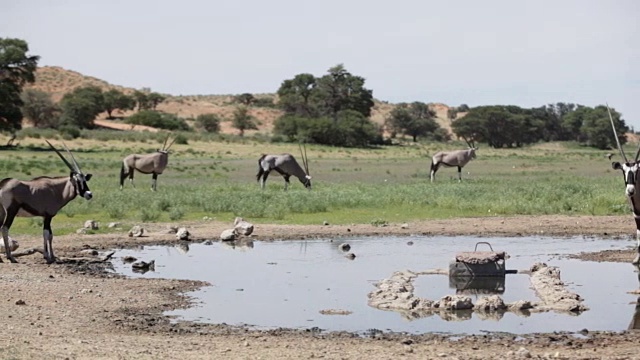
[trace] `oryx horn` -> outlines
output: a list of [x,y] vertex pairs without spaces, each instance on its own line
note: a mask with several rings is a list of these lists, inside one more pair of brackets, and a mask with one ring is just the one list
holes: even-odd
[[45,140],[47,143],[57,154],[69,168],[69,169],[73,171],[77,171],[63,156],[48,140]]
[[168,136],[166,137],[162,147],[161,150],[164,151],[165,149],[165,147],[170,135],[166,135]]
[[69,155],[70,155],[75,166],[75,168],[78,173],[82,173],[80,169],[80,167],[75,158],[73,154],[68,148],[64,142],[62,142],[65,149]]
[[304,168],[307,175],[310,175],[309,171],[307,154],[306,149],[306,144],[304,147],[304,154],[303,151],[303,145],[299,143],[299,146],[303,163]]
[[[609,107],[608,104],[606,104],[613,131],[616,142],[621,155],[625,162],[626,163],[628,163],[628,160],[620,143],[615,127],[611,112]],[[640,156],[640,147],[636,156],[636,162],[639,154]]]
[[178,137],[174,137],[174,138],[169,144],[164,151],[168,151],[169,149],[175,141],[177,138]]
[[462,137],[470,148],[473,148],[472,144],[467,140],[465,136],[462,136]]

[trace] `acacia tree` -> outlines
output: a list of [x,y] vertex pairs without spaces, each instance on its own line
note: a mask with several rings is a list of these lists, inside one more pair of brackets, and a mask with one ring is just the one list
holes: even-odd
[[94,128],[93,122],[96,116],[104,110],[104,98],[101,88],[94,86],[86,86],[74,89],[73,91],[64,95],[60,103],[62,110],[61,123],[65,125],[69,125],[81,128]]
[[29,50],[28,45],[24,40],[12,38],[0,38],[0,130],[7,130],[13,132],[20,129],[23,115],[20,108],[23,104],[20,97],[24,84],[35,82],[35,73],[39,56],[31,56],[26,54]]
[[287,115],[306,116],[318,116],[312,103],[311,105],[310,99],[316,85],[316,78],[311,74],[303,73],[297,75],[292,79],[286,80],[282,83],[277,93],[279,97],[279,106],[285,111]]
[[23,103],[21,110],[24,117],[31,121],[34,127],[56,127],[61,110],[53,101],[49,93],[36,89],[25,89],[20,96]]
[[239,134],[242,138],[244,135],[245,130],[257,129],[257,125],[253,116],[249,112],[248,108],[245,106],[238,106],[235,110],[232,117],[232,126],[239,130]]
[[246,106],[250,106],[256,99],[255,98],[251,93],[244,93],[234,97],[234,101],[241,104]]
[[411,136],[415,143],[417,140],[418,136],[423,136],[434,133],[440,127],[434,119],[436,115],[434,111],[429,108],[428,105],[421,102],[415,102],[410,104],[402,103],[396,106],[391,112],[389,116],[385,121],[386,124],[393,133],[400,133]]
[[[378,129],[374,126],[363,125],[362,121],[370,123],[369,116],[374,105],[372,91],[364,87],[364,78],[352,75],[340,64],[329,69],[328,74],[318,78],[306,73],[296,75],[293,79],[283,81],[278,91],[278,105],[286,114],[275,121],[274,132],[284,135],[291,140],[308,140],[323,144],[351,146],[362,146],[368,144],[381,142]],[[335,131],[341,131],[348,132],[349,136],[343,136]]]
[[129,96],[125,94],[119,90],[115,89],[111,89],[103,93],[103,97],[104,111],[106,111],[109,119],[113,119],[112,112],[117,109],[124,110],[133,110],[136,103],[133,97]]

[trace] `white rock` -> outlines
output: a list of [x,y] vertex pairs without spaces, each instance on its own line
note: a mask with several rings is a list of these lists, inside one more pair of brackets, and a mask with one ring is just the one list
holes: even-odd
[[231,241],[235,240],[236,236],[235,229],[228,229],[226,230],[225,230],[221,233],[220,238],[223,241]]
[[131,237],[139,237],[143,235],[145,231],[143,230],[145,229],[138,225],[135,226],[134,225],[130,231],[129,230],[128,236]]
[[85,229],[98,230],[99,228],[99,226],[97,222],[93,220],[87,220],[86,222],[85,220],[84,227]]
[[246,221],[241,218],[236,218],[236,220],[234,223],[234,230],[238,235],[242,235],[247,236],[251,235],[254,229],[254,225]]
[[176,233],[176,238],[179,240],[189,240],[190,233],[189,232],[186,228],[182,227],[183,228],[179,228]]
[[111,222],[108,224],[108,228],[115,228],[120,226],[120,223],[118,222]]
[[[19,248],[19,244],[18,241],[9,237],[9,242],[10,250],[13,251],[17,250]],[[5,250],[4,241],[0,240],[0,252],[3,252],[4,254]]]

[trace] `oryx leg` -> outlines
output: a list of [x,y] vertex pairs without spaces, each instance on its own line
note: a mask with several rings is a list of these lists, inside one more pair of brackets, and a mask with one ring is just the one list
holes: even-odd
[[637,229],[636,232],[636,242],[637,240],[636,249],[636,256],[632,262],[632,264],[636,265],[640,264],[640,218],[635,217],[635,220]]
[[439,163],[432,163],[431,165],[430,178],[431,182],[433,182],[435,177],[435,173],[436,173],[440,165]]
[[289,181],[290,175],[284,172],[280,169],[276,167],[276,168],[273,169],[278,172],[283,177],[285,181],[285,185],[284,190],[287,191],[289,183],[290,183]]
[[13,263],[18,263],[11,253],[11,245],[9,241],[9,229],[11,226],[20,207],[15,206],[11,206],[6,209],[6,213],[4,215],[4,221],[1,227],[1,233],[3,240],[5,248],[5,252],[8,260]]
[[461,173],[462,167],[458,166],[457,169],[458,167],[458,174],[459,182],[461,182]]
[[268,177],[270,171],[261,169],[262,174],[262,178],[260,180],[261,189],[263,189],[265,188],[265,184]]
[[133,186],[131,187],[135,187],[134,182],[134,170],[133,168],[129,168],[129,174],[128,172],[130,183]]
[[152,172],[152,185],[151,189],[152,191],[156,191],[157,189],[157,180],[158,174],[154,172],[153,174]]
[[48,216],[44,217],[43,225],[44,257],[48,264],[54,263],[55,258],[52,245],[53,235],[51,227],[51,222],[52,218]]

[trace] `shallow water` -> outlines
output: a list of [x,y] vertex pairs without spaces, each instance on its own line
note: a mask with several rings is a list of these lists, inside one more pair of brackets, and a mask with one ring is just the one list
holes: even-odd
[[[191,244],[188,253],[175,247],[150,246],[140,250],[119,250],[114,257],[115,271],[129,276],[202,280],[213,284],[189,294],[198,300],[192,308],[165,313],[178,319],[204,322],[254,326],[261,329],[281,327],[294,328],[317,327],[326,330],[339,330],[362,332],[372,329],[418,333],[433,332],[459,334],[475,334],[486,332],[526,333],[559,331],[602,330],[626,330],[635,312],[636,297],[626,293],[639,288],[638,275],[631,264],[586,262],[565,258],[565,254],[610,249],[622,249],[633,245],[631,241],[572,238],[527,237],[509,238],[437,237],[413,236],[412,237],[354,238],[339,241],[321,240],[254,242],[252,247],[234,247],[216,241],[211,245]],[[396,312],[378,310],[367,305],[367,294],[373,290],[376,282],[399,270],[420,271],[437,268],[446,269],[457,252],[473,250],[477,241],[489,241],[495,251],[506,251],[510,257],[506,262],[507,269],[527,269],[537,261],[560,267],[563,281],[584,298],[589,310],[579,315],[556,313],[534,313],[527,317],[508,312],[499,320],[480,319],[475,312],[467,321],[446,321],[437,315],[418,319],[408,319]],[[414,282],[418,296],[436,300],[445,295],[456,293],[456,289],[450,288],[448,275],[421,275]],[[506,303],[522,299],[536,301],[535,293],[529,288],[529,276],[521,274],[506,274],[502,297]],[[155,270],[142,274],[131,272],[131,266],[116,258],[130,255],[146,261],[155,260]],[[338,247],[341,242],[348,242],[356,258],[350,261]],[[351,315],[321,315],[320,310],[337,309],[351,311]],[[479,245],[478,250],[486,250],[487,246]]]

